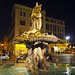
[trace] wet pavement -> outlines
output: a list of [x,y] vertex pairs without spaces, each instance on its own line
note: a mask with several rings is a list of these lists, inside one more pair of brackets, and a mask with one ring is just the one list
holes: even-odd
[[39,70],[34,72],[28,72],[24,65],[26,64],[22,63],[14,63],[16,64],[12,64],[0,65],[0,75],[75,75],[75,66],[71,66],[68,64],[62,64],[50,63],[51,70],[47,71],[43,70]]
[[39,70],[38,72],[34,72],[32,73],[28,72],[24,65],[25,65],[24,62],[26,60],[21,60],[17,61],[20,63],[16,63],[16,56],[14,56],[10,57],[10,59],[6,61],[7,60],[3,60],[2,63],[2,65],[0,65],[0,75],[75,75],[75,66],[67,63],[66,65],[66,62],[70,62],[69,61],[72,57],[72,63],[75,62],[74,58],[75,60],[75,55],[67,54],[69,55],[65,54],[61,54],[63,55],[60,54],[58,55],[57,55],[53,57],[52,56],[53,60],[52,63],[50,60],[50,64],[51,70],[47,71],[45,71]]
[[[75,55],[73,54],[58,54],[52,57],[52,63],[63,63],[73,65],[75,65]],[[13,55],[12,57],[11,55],[9,60],[4,60],[3,59],[2,64],[10,64],[18,62],[17,61],[17,57]],[[19,58],[18,63],[24,63],[25,59],[21,60]],[[50,60],[49,62],[51,62]]]
[[73,65],[75,66],[75,54],[58,54],[54,56],[53,57],[53,62],[58,63],[63,63]]

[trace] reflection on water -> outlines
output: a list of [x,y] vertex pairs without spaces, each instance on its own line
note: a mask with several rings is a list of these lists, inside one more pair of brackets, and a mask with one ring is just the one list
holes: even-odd
[[41,70],[37,72],[33,73],[27,72],[26,68],[25,68],[23,63],[19,63],[17,64],[12,64],[4,65],[0,65],[0,75],[75,75],[75,66],[71,66],[68,64],[62,64],[50,63],[51,70],[49,71],[45,71]]

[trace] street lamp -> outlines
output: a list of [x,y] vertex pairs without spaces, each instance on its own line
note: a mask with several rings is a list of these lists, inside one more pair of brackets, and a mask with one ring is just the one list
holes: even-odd
[[69,40],[70,38],[70,36],[68,36],[67,35],[66,40]]
[[66,47],[69,43],[70,36],[66,36]]

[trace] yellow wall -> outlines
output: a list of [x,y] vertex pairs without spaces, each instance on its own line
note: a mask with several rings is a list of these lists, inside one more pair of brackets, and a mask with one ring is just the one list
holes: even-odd
[[22,44],[15,44],[15,53],[13,54],[17,55],[22,54],[27,54],[28,52],[28,48],[27,50],[26,45]]

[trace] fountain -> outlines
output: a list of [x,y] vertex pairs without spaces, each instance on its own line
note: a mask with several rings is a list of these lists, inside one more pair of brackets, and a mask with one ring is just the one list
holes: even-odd
[[16,41],[16,39],[18,43],[19,42],[26,44],[26,45],[28,49],[28,56],[25,61],[25,67],[26,67],[28,71],[32,72],[40,70],[50,70],[50,66],[49,62],[47,62],[44,56],[44,48],[46,48],[47,47],[49,43],[53,42],[62,41],[60,39],[53,35],[48,35],[47,33],[43,33],[43,35],[40,31],[40,30],[42,26],[42,21],[41,16],[42,18],[41,9],[42,4],[38,5],[38,3],[36,3],[36,5],[33,9],[32,11],[31,18],[32,25],[29,31],[26,32],[25,30],[24,34],[23,32],[21,36],[20,34],[20,36],[15,38],[14,40]]

